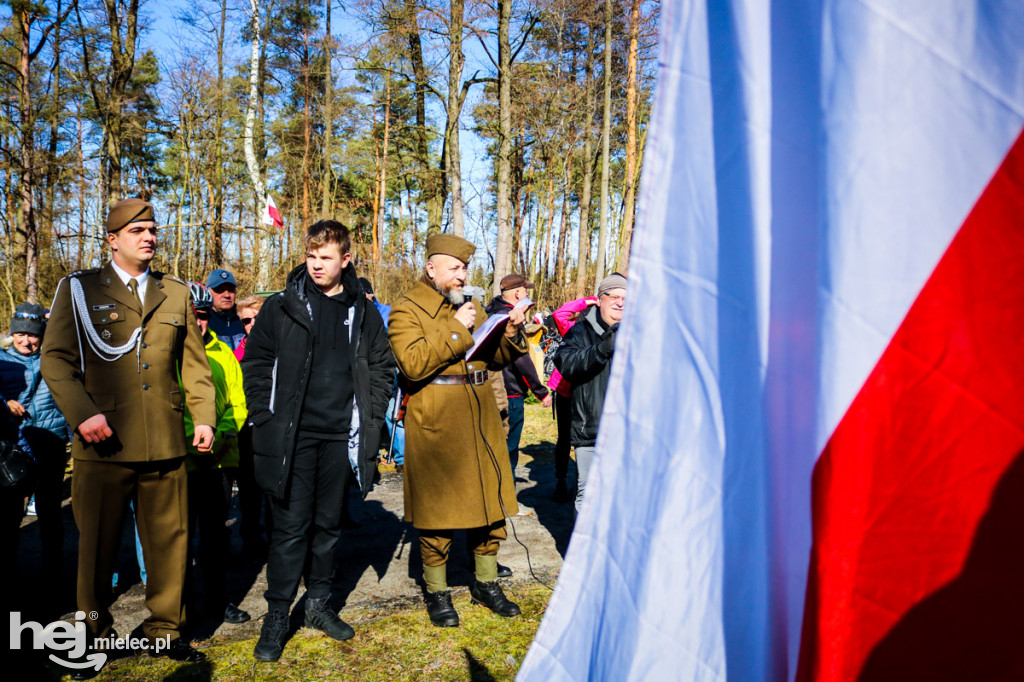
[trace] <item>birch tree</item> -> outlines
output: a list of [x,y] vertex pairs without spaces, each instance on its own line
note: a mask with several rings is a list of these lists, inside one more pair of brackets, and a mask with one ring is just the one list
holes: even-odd
[[243,142],[246,162],[254,194],[256,208],[254,212],[256,243],[256,288],[263,290],[269,286],[270,247],[271,241],[270,228],[264,229],[261,218],[266,201],[266,189],[254,148],[254,133],[259,96],[259,77],[262,34],[257,0],[250,0],[250,22],[252,35],[249,77],[249,97],[246,112]]

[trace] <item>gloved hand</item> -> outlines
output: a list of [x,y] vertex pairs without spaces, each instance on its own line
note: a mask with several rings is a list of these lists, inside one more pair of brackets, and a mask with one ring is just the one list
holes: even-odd
[[609,329],[604,332],[598,345],[598,351],[606,357],[610,357],[613,353],[616,334],[620,323],[615,323],[609,327]]

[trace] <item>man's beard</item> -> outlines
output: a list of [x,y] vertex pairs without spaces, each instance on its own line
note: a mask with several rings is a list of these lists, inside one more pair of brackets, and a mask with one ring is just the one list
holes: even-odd
[[434,286],[436,291],[449,301],[454,306],[458,308],[464,304],[466,299],[462,289],[456,289],[449,285],[447,292],[435,283]]

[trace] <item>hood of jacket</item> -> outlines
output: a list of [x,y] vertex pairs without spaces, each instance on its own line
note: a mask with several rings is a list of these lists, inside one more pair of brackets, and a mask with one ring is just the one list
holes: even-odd
[[[307,323],[313,319],[312,309],[309,300],[309,291],[306,285],[315,286],[308,276],[305,264],[301,264],[288,273],[286,280],[286,285],[283,295],[290,311],[295,314],[302,309],[306,312],[305,318],[297,314],[297,319],[303,320]],[[361,291],[354,265],[350,262],[342,271],[341,281],[345,295],[344,302],[348,305],[355,305],[360,297],[356,294]]]
[[489,315],[493,315],[497,313],[508,313],[513,307],[513,305],[507,302],[500,296],[495,296],[485,308],[485,312]]

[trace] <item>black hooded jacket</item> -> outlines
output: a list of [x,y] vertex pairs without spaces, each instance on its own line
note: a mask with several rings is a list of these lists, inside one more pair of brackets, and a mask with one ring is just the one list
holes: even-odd
[[[394,362],[382,317],[359,291],[355,268],[351,264],[341,273],[345,294],[335,301],[309,289],[305,264],[296,268],[288,276],[285,290],[266,300],[247,340],[246,353],[242,362],[244,389],[253,431],[255,480],[264,491],[285,500],[291,464],[300,427],[317,433],[336,420],[335,434],[348,430],[350,454],[357,451],[358,466],[355,469],[364,496],[372,489],[380,429],[391,392]],[[351,373],[352,400],[338,402],[335,391],[333,404],[323,405],[324,372]],[[331,335],[345,334],[346,339],[334,339],[334,353],[323,342],[317,346],[313,340],[319,335],[322,341]]]

